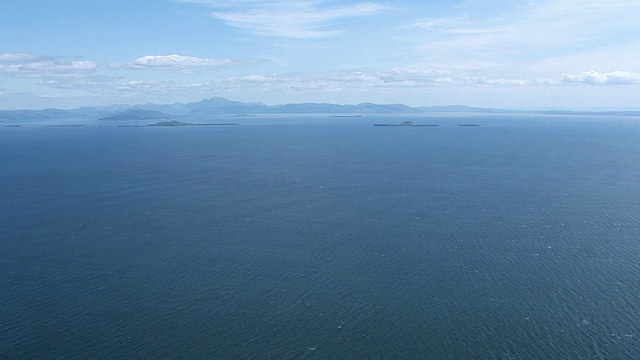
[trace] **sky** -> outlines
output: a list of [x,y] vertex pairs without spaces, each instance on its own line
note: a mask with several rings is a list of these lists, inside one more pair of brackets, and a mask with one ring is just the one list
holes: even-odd
[[462,105],[516,109],[640,109],[640,1],[636,0],[461,0],[401,0],[395,1],[291,0],[5,0],[0,3],[0,109],[69,108],[98,105],[191,102],[215,96],[246,102],[260,101],[270,105],[305,102],[406,104],[411,106]]

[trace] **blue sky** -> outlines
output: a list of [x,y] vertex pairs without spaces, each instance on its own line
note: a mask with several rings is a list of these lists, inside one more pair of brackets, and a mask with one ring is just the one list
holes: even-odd
[[469,1],[411,0],[398,1],[280,0],[109,0],[9,0],[0,5],[0,109],[71,107],[90,105],[187,102],[215,96],[242,101],[260,101],[270,104],[305,102],[357,103],[361,102],[400,103],[416,106],[457,104],[507,108],[640,108],[640,0]]

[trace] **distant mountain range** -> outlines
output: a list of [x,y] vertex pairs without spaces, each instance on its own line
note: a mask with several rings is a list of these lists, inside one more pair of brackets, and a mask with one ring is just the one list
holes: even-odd
[[13,122],[26,121],[66,119],[96,119],[108,121],[127,120],[144,120],[167,119],[175,117],[205,117],[211,115],[287,114],[343,114],[347,115],[382,114],[457,113],[504,113],[537,114],[578,115],[617,115],[640,116],[640,111],[573,111],[555,110],[523,111],[473,107],[458,105],[422,107],[411,107],[400,104],[385,105],[370,103],[363,103],[355,105],[345,105],[325,103],[307,103],[278,105],[270,106],[260,102],[238,102],[219,97],[214,97],[196,102],[188,103],[131,105],[118,105],[91,107],[84,107],[67,110],[55,109],[33,110],[0,110],[0,121],[9,121]]

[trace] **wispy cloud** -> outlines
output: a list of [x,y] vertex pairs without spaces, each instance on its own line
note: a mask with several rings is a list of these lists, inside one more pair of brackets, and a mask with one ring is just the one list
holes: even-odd
[[467,17],[446,17],[442,18],[425,18],[417,20],[406,27],[425,30],[442,35],[463,35],[486,34],[494,34],[499,32],[503,29],[493,26],[480,26],[479,24],[475,23]]
[[336,28],[336,21],[340,19],[363,16],[378,12],[386,7],[379,4],[367,2],[343,5],[335,4],[325,0],[282,1],[262,0],[218,1],[195,0],[184,0],[188,2],[201,4],[212,8],[211,16],[232,26],[244,29],[256,35],[303,39],[328,37],[340,34],[343,30]]
[[[629,0],[612,0],[605,2],[593,0],[522,1],[522,5],[505,10],[489,10],[480,16],[470,13],[452,17],[430,18],[419,18],[410,25],[414,32],[414,38],[421,42],[420,49],[430,66],[451,65],[469,68],[477,62],[483,65],[476,67],[485,70],[493,68],[500,71],[508,67],[536,66],[545,59],[554,58],[557,65],[560,61],[567,71],[581,69],[570,69],[571,64],[562,58],[585,52],[592,52],[596,49],[624,43],[634,39],[640,29],[640,24],[637,20],[637,15],[640,11],[640,2]],[[491,62],[494,66],[485,66]]]
[[33,77],[52,76],[68,74],[75,74],[92,72],[97,68],[98,64],[93,61],[73,61],[55,60],[51,57],[27,54],[16,54],[6,53],[0,55],[0,74],[8,74],[17,77]]
[[42,56],[30,54],[20,53],[5,53],[0,55],[0,63],[24,63],[35,62],[45,60],[54,60],[55,57],[46,56]]
[[222,59],[204,58],[191,56],[187,56],[172,54],[174,55],[147,55],[136,59],[131,62],[124,64],[114,63],[110,64],[110,68],[115,69],[150,70],[167,70],[179,72],[188,72],[198,70],[211,69],[230,64],[234,61],[230,59]]

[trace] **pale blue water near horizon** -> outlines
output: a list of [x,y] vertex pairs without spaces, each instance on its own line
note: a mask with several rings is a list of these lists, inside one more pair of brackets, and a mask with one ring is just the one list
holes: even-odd
[[[0,128],[0,227],[0,359],[82,359],[93,358],[324,359],[640,359],[640,119],[631,117],[486,116],[425,119],[439,127],[372,127],[372,122],[399,122],[395,117],[344,119],[299,118],[236,119],[244,125],[233,127],[128,128],[105,127],[57,128]],[[460,123],[481,123],[482,127],[459,127]]]

